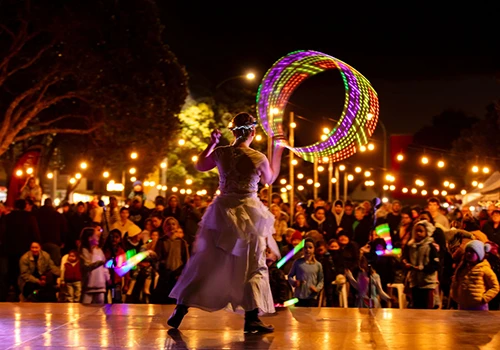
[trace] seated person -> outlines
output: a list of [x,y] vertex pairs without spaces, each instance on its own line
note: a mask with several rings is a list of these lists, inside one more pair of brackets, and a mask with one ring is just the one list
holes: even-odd
[[57,302],[54,274],[55,275],[59,276],[60,272],[59,268],[54,263],[47,252],[42,251],[40,244],[34,241],[31,245],[30,250],[22,256],[19,262],[20,268],[19,286],[23,296],[27,301],[50,302]]

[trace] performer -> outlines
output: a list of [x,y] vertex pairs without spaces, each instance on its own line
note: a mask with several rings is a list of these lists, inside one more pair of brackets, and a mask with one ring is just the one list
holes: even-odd
[[273,326],[264,325],[258,317],[258,313],[275,313],[270,286],[265,253],[267,245],[279,257],[279,250],[272,236],[274,229],[274,217],[258,198],[257,193],[259,180],[264,184],[272,184],[279,175],[280,163],[283,150],[283,136],[273,139],[274,150],[271,162],[261,153],[249,147],[255,136],[256,119],[248,113],[240,113],[234,117],[229,126],[235,138],[234,142],[229,146],[216,147],[221,135],[219,130],[213,131],[207,148],[199,155],[196,167],[198,171],[208,171],[217,166],[219,173],[219,188],[221,193],[207,209],[200,223],[193,254],[169,297],[177,299],[177,306],[167,323],[171,327],[178,328],[189,307],[196,307],[206,311],[217,311],[229,306],[234,310],[239,306],[245,310],[244,333],[267,333],[275,331]]

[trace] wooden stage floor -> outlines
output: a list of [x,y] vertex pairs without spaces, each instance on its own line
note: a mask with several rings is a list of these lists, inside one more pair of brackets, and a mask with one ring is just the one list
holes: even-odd
[[333,349],[500,349],[500,312],[475,312],[440,310],[358,309],[315,308],[311,309],[293,308],[281,310],[275,315],[261,318],[267,323],[273,324],[276,329],[275,333],[261,336],[255,335],[244,336],[242,315],[223,311],[209,313],[194,309],[190,310],[178,332],[173,332],[164,323],[174,307],[169,305],[126,305],[86,306],[75,304],[0,303],[0,349],[39,349],[43,348],[62,349],[66,348],[81,349],[116,348],[153,349]]

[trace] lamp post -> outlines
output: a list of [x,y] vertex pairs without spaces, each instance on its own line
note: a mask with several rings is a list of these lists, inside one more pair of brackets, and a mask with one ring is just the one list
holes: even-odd
[[329,179],[328,184],[328,201],[331,202],[332,202],[333,196],[333,185],[332,181],[333,177],[333,162],[331,158],[329,161],[328,170],[329,174],[328,179]]
[[[164,158],[164,159],[160,166],[161,168],[161,182],[162,186],[167,186],[167,174],[168,162],[168,158]],[[162,194],[165,198],[167,190],[163,190],[165,191],[162,191]]]
[[316,183],[318,183],[318,159],[316,158],[314,159],[314,163],[313,182],[314,180],[313,187],[313,196],[316,201],[318,194],[318,187],[316,187]]
[[337,166],[335,166],[335,175],[336,181],[335,186],[336,200],[339,200],[340,198],[340,186],[339,171],[339,167]]
[[[289,201],[290,205],[290,225],[292,225],[294,220],[294,190],[295,192],[294,183],[294,153],[289,149],[289,182],[291,187],[290,192],[290,197]],[[290,111],[290,117],[289,140],[290,147],[294,147],[294,130],[295,126],[294,117],[294,113]]]
[[[271,131],[268,135],[267,154],[269,163],[271,164],[272,160],[273,150],[273,141],[271,133]],[[266,185],[268,185],[268,205],[269,209],[271,207],[272,199],[272,182]],[[269,125],[272,125],[273,121],[273,117],[274,111],[272,108],[269,113]]]
[[345,171],[344,174],[344,193],[343,198],[344,204],[347,200],[348,188],[348,178],[347,171]]

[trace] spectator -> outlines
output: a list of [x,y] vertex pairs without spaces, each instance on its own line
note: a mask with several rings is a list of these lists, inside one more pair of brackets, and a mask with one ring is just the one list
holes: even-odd
[[82,286],[82,277],[80,263],[78,253],[76,250],[73,250],[63,257],[61,265],[61,274],[60,279],[61,293],[64,293],[64,300],[68,302],[74,302],[72,303],[80,302]]
[[54,263],[59,266],[61,262],[61,248],[65,239],[64,235],[67,230],[67,224],[63,215],[58,212],[53,206],[50,197],[44,200],[44,205],[37,211],[36,215],[41,237],[42,249],[50,255]]
[[129,219],[130,213],[128,208],[123,206],[120,210],[120,221],[115,223],[112,228],[113,229],[118,229],[121,233],[123,238],[126,232],[128,232],[133,226],[137,226],[130,220]]
[[80,262],[82,270],[82,303],[87,304],[104,304],[105,298],[106,286],[111,283],[108,269],[104,267],[105,262],[105,257],[103,252],[99,246],[99,238],[94,228],[85,228],[82,232],[81,239],[80,258]]
[[54,263],[47,252],[42,251],[41,246],[38,242],[33,242],[31,245],[30,250],[23,255],[19,261],[20,270],[19,283],[19,287],[25,300],[29,301],[46,302],[57,302],[56,296],[55,281],[54,275],[58,276],[60,272],[59,268]]
[[478,240],[473,240],[467,244],[466,249],[465,258],[458,267],[454,276],[451,289],[452,297],[458,304],[460,310],[488,310],[488,303],[497,295],[500,290],[498,280],[489,263],[485,258],[485,254],[489,251],[490,246]]
[[14,286],[16,298],[21,292],[17,281],[20,273],[19,266],[19,262],[24,253],[29,250],[32,242],[40,242],[40,236],[37,222],[35,217],[30,213],[25,211],[26,203],[24,199],[19,199],[15,201],[14,210],[5,216],[2,222],[2,226],[0,240],[4,247],[7,258],[7,287]]
[[20,199],[26,199],[28,198],[32,200],[36,206],[40,206],[41,205],[42,193],[42,188],[36,182],[36,178],[32,176],[27,179],[27,180],[25,184],[21,190]]
[[440,212],[440,202],[437,198],[433,197],[432,197],[427,201],[428,205],[428,210],[432,216],[433,219],[436,224],[439,224],[443,226],[443,228],[449,230],[450,228],[449,220]]
[[323,288],[324,284],[324,280],[322,266],[315,258],[315,246],[314,241],[310,238],[306,238],[304,246],[304,256],[296,260],[293,265],[288,277],[291,286],[295,288],[294,295],[299,300],[296,306],[310,307],[317,306],[318,300],[318,296]]
[[483,229],[482,231],[486,234],[489,240],[497,244],[498,245],[500,245],[500,209],[494,209],[491,214],[491,220],[484,224]]
[[434,305],[434,290],[438,284],[438,278],[437,274],[439,267],[439,259],[432,235],[435,229],[433,225],[425,220],[421,220],[414,226],[412,239],[408,244],[408,255],[403,259],[406,269],[409,270],[409,285],[414,308],[419,309],[432,309]]

